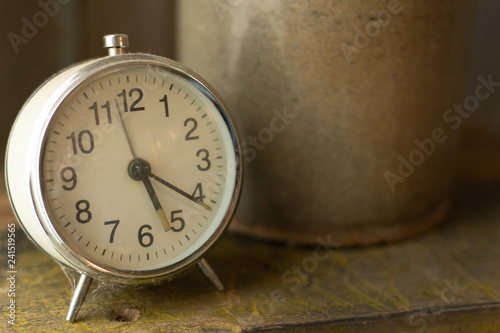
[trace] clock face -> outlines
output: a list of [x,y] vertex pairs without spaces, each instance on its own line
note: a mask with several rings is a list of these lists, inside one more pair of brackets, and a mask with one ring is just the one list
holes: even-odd
[[238,158],[234,134],[224,114],[218,108],[214,98],[185,76],[160,66],[141,64],[129,64],[106,70],[79,85],[62,101],[49,122],[41,150],[40,171],[40,182],[45,208],[60,239],[83,260],[98,270],[143,275],[160,271],[189,260],[202,252],[226,226],[230,209],[234,204]]

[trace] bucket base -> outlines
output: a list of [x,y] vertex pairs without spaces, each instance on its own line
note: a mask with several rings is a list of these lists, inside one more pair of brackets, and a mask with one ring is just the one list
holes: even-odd
[[398,223],[391,226],[377,226],[377,223],[369,223],[372,225],[364,228],[358,226],[356,230],[341,228],[336,230],[335,228],[326,229],[327,225],[325,223],[325,230],[317,230],[309,231],[299,230],[295,231],[281,229],[271,228],[262,224],[259,225],[255,224],[242,223],[237,217],[231,224],[230,231],[246,236],[272,242],[287,243],[296,243],[306,245],[315,245],[328,239],[328,245],[337,246],[344,246],[367,245],[397,241],[416,235],[443,221],[453,205],[451,198],[446,198],[429,213],[425,217],[406,221],[398,221]]

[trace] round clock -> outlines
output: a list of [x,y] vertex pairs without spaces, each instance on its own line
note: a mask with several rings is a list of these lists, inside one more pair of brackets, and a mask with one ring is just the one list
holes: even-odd
[[209,85],[197,75],[174,61],[153,55],[124,52],[129,43],[126,35],[108,35],[103,38],[110,56],[84,62],[68,68],[53,76],[38,88],[24,105],[12,129],[6,154],[6,180],[11,203],[21,225],[32,240],[51,257],[80,276],[74,291],[67,319],[73,321],[81,306],[93,278],[122,283],[146,283],[161,279],[170,279],[196,264],[218,289],[223,289],[221,282],[203,257],[221,236],[228,225],[236,205],[241,185],[241,155],[235,128],[228,111],[221,99]]

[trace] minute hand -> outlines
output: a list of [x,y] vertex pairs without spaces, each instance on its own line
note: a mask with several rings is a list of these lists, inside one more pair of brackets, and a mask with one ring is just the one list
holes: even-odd
[[152,173],[148,175],[155,180],[185,197],[206,209],[210,211],[213,209],[208,205],[206,204],[199,198],[198,199],[179,188],[163,179]]

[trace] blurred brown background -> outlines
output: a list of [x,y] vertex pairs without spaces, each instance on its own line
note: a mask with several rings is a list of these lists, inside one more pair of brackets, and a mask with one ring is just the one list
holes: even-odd
[[[471,55],[471,67],[468,92],[472,92],[477,84],[477,76],[492,74],[495,81],[500,81],[500,21],[497,14],[500,13],[500,1],[494,0],[480,0],[475,36],[475,40]],[[500,94],[497,93],[492,95],[489,99],[481,103],[480,107],[470,119],[470,123],[480,123],[485,126],[488,126],[494,129],[500,129]]]
[[[90,0],[74,0],[0,1],[0,101],[1,105],[0,140],[0,154],[3,158],[8,133],[17,113],[35,88],[52,74],[73,63],[85,59],[105,55],[101,41],[102,35],[112,33],[127,33],[131,41],[131,51],[149,52],[175,59],[175,1],[145,0],[140,1],[126,0],[110,0],[106,1]],[[480,0],[474,46],[471,52],[470,78],[466,92],[472,92],[477,83],[476,76],[492,74],[494,80],[500,81],[500,21],[496,18],[500,10],[500,2],[496,0]],[[495,131],[500,130],[500,93],[481,103],[479,110],[465,123],[467,128],[487,128]],[[13,34],[19,36],[17,54],[12,44]],[[34,31],[25,27],[27,21],[32,24],[36,23]],[[227,5],[227,0],[220,0]],[[469,140],[467,134],[464,140]]]

